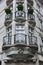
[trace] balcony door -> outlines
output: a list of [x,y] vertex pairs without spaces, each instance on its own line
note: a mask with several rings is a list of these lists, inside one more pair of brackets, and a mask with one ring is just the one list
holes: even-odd
[[7,43],[10,44],[11,44],[12,32],[12,26],[11,26],[7,28]]
[[18,43],[22,43],[23,42],[24,44],[25,40],[25,27],[22,23],[22,25],[17,24],[16,27],[16,40]]
[[28,27],[28,33],[29,31],[28,36],[29,40],[29,44],[36,44],[37,40],[36,36],[34,36],[34,30],[30,27]]

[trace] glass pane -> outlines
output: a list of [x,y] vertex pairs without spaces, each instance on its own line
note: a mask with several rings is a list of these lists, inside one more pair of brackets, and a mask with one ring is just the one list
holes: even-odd
[[20,43],[23,42],[25,42],[25,35],[18,34],[17,36],[16,34],[16,41]]
[[24,25],[16,25],[16,33],[24,33],[25,32],[24,29],[25,29]]

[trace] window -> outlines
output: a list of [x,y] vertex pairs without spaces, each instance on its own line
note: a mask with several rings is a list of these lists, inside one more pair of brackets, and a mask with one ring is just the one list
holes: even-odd
[[25,25],[23,24],[19,24],[21,25],[17,24],[16,27],[16,42],[21,42],[19,43],[23,42],[24,44],[25,40],[25,33],[24,35],[25,31]]
[[12,26],[11,26],[7,28],[7,36],[6,41],[7,39],[8,44],[11,44],[11,40],[12,34]]
[[25,33],[25,28],[24,24],[21,25],[17,24],[16,27],[16,33]]
[[37,39],[34,35],[34,28],[33,28],[29,26],[28,27],[28,37],[29,41],[28,39],[30,45],[31,44],[36,44],[37,43]]
[[10,26],[7,28],[7,32],[13,31],[12,30],[12,26]]
[[34,35],[33,34],[33,28],[29,26],[28,27],[28,31],[30,36]]

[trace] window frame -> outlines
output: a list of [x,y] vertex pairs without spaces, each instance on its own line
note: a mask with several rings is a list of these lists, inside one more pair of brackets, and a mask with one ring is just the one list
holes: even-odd
[[[24,33],[22,34],[25,34],[25,29],[25,24],[16,24],[15,28],[15,32],[18,31],[19,31],[18,34],[20,32],[21,34],[23,30]],[[22,27],[21,29],[19,29],[20,25]],[[19,26],[17,30],[16,27],[16,26]],[[22,26],[24,26],[24,27],[23,27]],[[16,34],[17,34],[17,33],[16,32]]]
[[[11,37],[12,39],[12,25],[6,28],[6,34],[7,32],[6,36],[8,37],[8,44],[11,44],[11,39],[12,41]],[[10,28],[11,26],[11,30]],[[10,34],[11,32],[11,36]],[[10,40],[10,43],[9,42]]]

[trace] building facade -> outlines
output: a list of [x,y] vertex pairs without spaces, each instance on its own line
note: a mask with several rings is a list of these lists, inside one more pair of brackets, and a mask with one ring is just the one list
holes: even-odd
[[41,0],[0,0],[0,65],[43,65],[43,1]]

